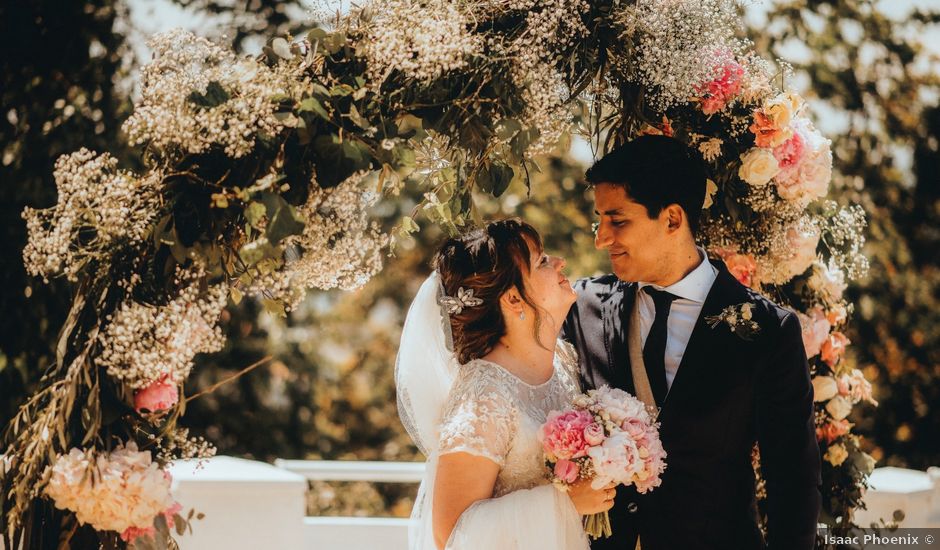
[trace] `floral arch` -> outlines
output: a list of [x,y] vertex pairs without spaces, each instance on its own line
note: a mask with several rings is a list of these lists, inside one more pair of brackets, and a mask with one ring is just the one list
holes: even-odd
[[[775,68],[740,37],[736,2],[729,0],[466,0],[390,0],[361,8],[299,39],[274,37],[258,58],[243,58],[204,39],[177,30],[152,39],[154,58],[142,74],[142,96],[123,128],[147,168],[141,174],[122,169],[107,152],[77,151],[56,161],[57,204],[49,209],[23,211],[30,237],[22,258],[32,276],[68,278],[75,298],[58,340],[56,361],[39,390],[19,411],[6,435],[2,502],[8,548],[30,533],[41,517],[73,533],[81,527],[109,546],[146,546],[149,533],[170,544],[170,531],[188,525],[170,494],[163,467],[174,458],[210,455],[212,447],[179,425],[188,398],[179,394],[197,353],[217,352],[224,343],[218,320],[227,303],[251,296],[282,315],[294,308],[309,289],[358,288],[382,268],[382,254],[399,239],[432,222],[455,232],[472,222],[474,192],[500,196],[514,178],[527,182],[537,156],[551,151],[561,137],[579,131],[602,151],[642,133],[671,134],[702,154],[710,177],[702,231],[709,252],[723,259],[739,280],[800,313],[817,399],[817,433],[824,456],[823,523],[847,529],[875,462],[862,451],[846,417],[856,403],[872,400],[869,382],[841,362],[852,307],[842,296],[847,282],[862,275],[868,264],[860,252],[865,216],[861,208],[826,200],[832,168],[829,141],[814,128],[803,99],[785,88],[786,66]],[[423,190],[425,199],[389,233],[370,218],[369,207],[382,197],[393,200],[406,185]],[[122,510],[103,510],[88,503],[133,490],[138,504]],[[145,480],[128,489],[127,479]]]

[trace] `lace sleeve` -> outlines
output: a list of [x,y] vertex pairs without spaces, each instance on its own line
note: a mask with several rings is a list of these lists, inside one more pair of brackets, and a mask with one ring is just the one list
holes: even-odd
[[440,453],[465,452],[490,459],[503,467],[511,445],[515,414],[515,409],[506,381],[501,379],[497,370],[491,367],[477,363],[469,363],[463,366],[445,404],[440,433]]

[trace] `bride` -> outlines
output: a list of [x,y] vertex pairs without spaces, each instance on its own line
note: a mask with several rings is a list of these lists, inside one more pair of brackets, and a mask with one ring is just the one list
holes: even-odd
[[593,490],[588,482],[576,484],[565,494],[548,483],[538,431],[550,411],[566,408],[579,392],[576,357],[571,346],[557,339],[561,325],[577,296],[563,273],[564,259],[545,255],[539,234],[529,225],[514,218],[492,223],[446,242],[434,260],[435,271],[423,284],[407,314],[396,369],[399,412],[406,429],[429,460],[413,511],[409,537],[410,550],[585,550],[589,547],[580,516],[609,510],[613,505],[614,486]]

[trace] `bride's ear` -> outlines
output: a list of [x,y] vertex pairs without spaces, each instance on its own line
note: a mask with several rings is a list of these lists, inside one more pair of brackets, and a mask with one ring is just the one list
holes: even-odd
[[524,311],[524,302],[520,294],[514,286],[504,293],[500,298],[501,308],[505,311],[512,315],[517,315]]

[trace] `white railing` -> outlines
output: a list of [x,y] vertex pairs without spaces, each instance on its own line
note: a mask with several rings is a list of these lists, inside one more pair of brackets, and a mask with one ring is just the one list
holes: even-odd
[[285,470],[299,474],[312,481],[362,481],[400,483],[420,483],[425,470],[425,464],[421,462],[348,461],[317,461],[277,459],[274,465]]
[[[309,481],[360,481],[414,483],[420,481],[424,467],[423,463],[278,460],[274,465],[229,457],[217,457],[210,460],[202,470],[194,471],[192,462],[179,462],[172,467],[175,495],[187,511],[191,506],[206,514],[205,520],[193,522],[194,534],[179,539],[182,550],[253,550],[259,548],[276,548],[280,550],[407,550],[407,520],[398,518],[342,517],[305,517],[305,500]],[[872,487],[866,494],[867,510],[858,512],[855,519],[862,527],[881,518],[889,520],[897,508],[906,513],[901,525],[911,527],[940,527],[940,468],[932,468],[927,472],[894,468],[878,468],[869,479]]]
[[[304,521],[304,535],[305,549],[337,550],[407,550],[408,519],[398,518],[347,517],[307,517]],[[398,483],[420,483],[425,470],[425,463],[415,462],[335,461],[314,461],[277,459],[275,465],[283,469],[302,476],[311,481],[360,481]]]

